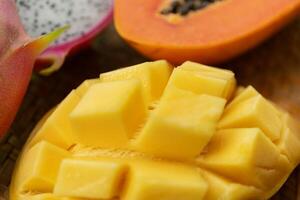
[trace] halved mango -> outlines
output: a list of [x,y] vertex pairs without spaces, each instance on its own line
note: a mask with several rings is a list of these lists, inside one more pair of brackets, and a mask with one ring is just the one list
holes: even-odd
[[289,114],[266,99],[250,86],[240,90],[236,89],[234,74],[227,70],[218,69],[191,62],[186,62],[171,73],[170,65],[165,61],[150,62],[107,73],[100,78],[86,81],[73,92],[41,122],[33,133],[25,147],[16,167],[10,188],[10,200],[85,200],[89,199],[128,200],[262,200],[270,198],[282,185],[292,171],[300,163],[300,127]]

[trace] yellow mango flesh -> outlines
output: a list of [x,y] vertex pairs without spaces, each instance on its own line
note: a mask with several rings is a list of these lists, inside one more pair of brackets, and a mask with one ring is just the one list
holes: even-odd
[[235,82],[234,75],[231,71],[223,70],[218,69],[190,62],[187,62],[174,70],[168,84],[168,87],[171,86],[190,91],[199,94],[206,94],[221,97],[226,99],[230,98],[234,90],[235,86]]
[[300,145],[300,135],[296,133],[298,131],[300,127],[298,123],[289,115],[285,113],[282,117],[283,122],[284,125],[282,130],[280,139],[275,142],[282,154],[286,156],[293,164],[296,164],[300,162],[300,152],[298,148]]
[[141,64],[102,74],[99,79],[87,80],[67,96],[37,127],[25,146],[16,167],[10,188],[10,200],[169,200],[264,200],[269,198],[279,189],[300,160],[300,127],[291,116],[268,101],[251,86],[241,89],[237,88],[233,72],[191,62],[187,62],[172,71],[171,66],[165,60]]
[[248,186],[233,182],[225,178],[212,173],[207,171],[203,171],[202,175],[207,181],[210,186],[204,198],[206,200],[214,200],[218,199],[223,200],[237,200],[241,199],[246,200],[256,200],[261,198],[262,192],[262,191],[253,186]]
[[53,193],[43,193],[45,194],[40,194],[30,195],[26,194],[28,195],[23,195],[22,200],[88,200],[86,199],[78,198],[62,197],[57,196],[52,194]]
[[155,101],[159,99],[162,94],[166,84],[167,84],[170,75],[172,71],[172,66],[167,62],[163,60],[152,62],[148,62],[129,67],[120,69],[115,71],[111,72],[104,73],[100,75],[100,80],[103,82],[109,82],[119,80],[137,79],[141,81],[143,86],[145,90],[148,101]]
[[22,183],[20,186],[20,190],[23,192],[33,191],[46,192],[52,192],[55,184],[59,167],[62,160],[70,156],[69,152],[58,147],[50,143],[43,141],[41,141],[30,149],[25,155],[23,159],[24,163],[21,169],[22,171],[22,175],[20,178],[22,179]]
[[119,191],[119,187],[121,183],[123,174],[125,173],[126,167],[120,163],[114,162],[97,161],[79,160],[75,160],[69,159],[63,161],[59,170],[56,184],[54,191],[57,196],[69,196],[81,198],[102,199],[110,199],[118,195]]
[[243,129],[230,129],[219,131],[215,134],[211,142],[207,147],[207,153],[202,154],[198,159],[199,164],[206,168],[216,172],[224,176],[243,184],[256,186],[260,188],[268,189],[273,187],[276,182],[285,174],[290,167],[289,163],[286,159],[282,159],[279,151],[276,147],[264,134],[260,129],[254,128],[245,128]]
[[282,126],[282,123],[274,107],[266,100],[261,96],[257,96],[251,98],[236,105],[231,107],[223,116],[218,125],[219,129],[236,128],[246,128],[257,127],[261,129],[272,141],[279,139]]
[[147,107],[142,87],[140,82],[136,80],[128,80],[124,81],[118,81],[95,84],[86,93],[78,104],[70,114],[69,117],[73,128],[73,132],[76,142],[86,145],[105,147],[117,147],[126,146],[127,142],[134,134],[146,117],[147,115]]
[[29,141],[29,146],[31,146],[39,142],[39,141],[46,140],[54,144],[66,149],[71,146],[74,142],[72,127],[71,126],[69,116],[70,113],[80,101],[80,97],[77,95],[75,91],[72,91],[57,107],[42,126],[37,132],[35,136]]
[[79,94],[80,98],[81,96],[82,98],[89,89],[92,85],[102,82],[101,81],[100,79],[88,79],[90,80],[85,80],[81,85],[77,87],[76,92],[78,96]]
[[195,168],[191,167],[178,165],[174,164],[164,163],[152,163],[154,162],[146,163],[140,162],[130,168],[128,175],[126,179],[123,195],[121,195],[121,199],[128,200],[151,200],[155,199],[159,200],[170,199],[181,199],[198,200],[203,198],[207,190],[207,184],[199,172]]
[[164,96],[149,120],[147,122],[135,142],[136,148],[142,151],[156,155],[172,158],[192,158],[197,156],[207,144],[209,142],[215,131],[217,123],[223,111],[225,104],[225,99],[207,95],[199,95],[179,89],[173,89]]

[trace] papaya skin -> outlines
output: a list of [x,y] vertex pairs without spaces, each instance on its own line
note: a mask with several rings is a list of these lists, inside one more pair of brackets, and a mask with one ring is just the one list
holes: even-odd
[[144,0],[143,2],[136,0],[115,0],[115,22],[116,28],[119,33],[131,46],[144,55],[152,59],[166,59],[175,64],[180,64],[186,60],[190,60],[207,64],[219,64],[237,56],[254,47],[272,35],[297,16],[300,10],[300,0],[281,0],[277,1],[267,0],[263,1],[257,0],[250,1],[246,0],[226,0],[216,3],[202,10],[192,13],[185,17],[180,17],[172,22],[166,17],[158,14],[162,7],[162,1],[158,0]]

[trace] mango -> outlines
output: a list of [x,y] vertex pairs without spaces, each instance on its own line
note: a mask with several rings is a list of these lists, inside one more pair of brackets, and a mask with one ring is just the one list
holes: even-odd
[[88,90],[91,86],[97,83],[99,83],[102,81],[99,79],[88,79],[90,80],[86,80],[76,88],[76,94],[80,96],[81,97],[83,97]]
[[119,186],[122,180],[122,175],[125,173],[126,167],[120,163],[114,162],[97,161],[79,160],[65,159],[61,164],[54,192],[58,196],[68,196],[81,198],[102,199],[110,199],[114,197],[118,194]]
[[39,142],[39,141],[46,140],[54,144],[66,149],[76,142],[74,140],[73,133],[69,117],[68,116],[70,113],[80,101],[80,97],[77,95],[75,91],[72,91],[57,107],[42,126],[37,132],[35,136],[29,141],[29,146],[31,146]]
[[261,96],[257,96],[251,98],[236,105],[231,107],[223,116],[218,125],[219,129],[234,128],[248,128],[257,127],[261,129],[272,141],[279,139],[282,126],[282,123],[274,107],[266,100]]
[[[135,131],[139,128],[139,124],[144,121],[147,115],[147,107],[142,87],[140,82],[136,80],[127,80],[125,81],[118,81],[96,84],[92,86],[82,98],[78,104],[70,114],[69,117],[73,129],[73,133],[76,141],[85,145],[90,145],[102,147],[119,147],[126,145],[129,139],[134,135]],[[99,98],[99,101],[94,101]]]
[[209,142],[215,131],[217,123],[222,114],[226,102],[224,99],[207,95],[200,95],[178,89],[174,89],[171,91],[166,91],[167,95],[163,97],[161,101],[139,135],[136,140],[136,146],[139,150],[159,156],[174,158],[192,158],[197,156],[207,144]]
[[110,72],[104,73],[100,75],[100,80],[103,82],[109,82],[119,80],[137,79],[140,80],[146,92],[147,100],[150,102],[158,100],[163,93],[165,86],[168,82],[168,80],[172,71],[172,65],[167,62],[163,60],[152,62],[148,62],[129,67],[124,68]]
[[85,81],[43,119],[30,137],[21,154],[15,170],[10,188],[10,200],[17,200],[167,200],[263,200],[268,199],[277,192],[300,161],[300,125],[288,113],[265,98],[251,86],[243,88],[237,87],[233,72],[191,62],[186,62],[173,70],[166,61],[156,61],[141,64],[102,74],[98,78]]
[[206,66],[199,64],[191,62],[186,62],[174,70],[167,86],[173,86],[193,92],[199,94],[207,94],[224,98],[229,100],[233,93],[236,83],[233,72],[227,70],[223,70]]
[[181,199],[198,200],[203,198],[206,192],[208,187],[206,182],[201,175],[195,168],[191,167],[161,163],[149,163],[140,163],[136,165],[131,168],[128,174],[127,181],[125,185],[124,193],[122,194],[121,199],[128,200],[148,200]]
[[23,199],[26,200],[62,200],[63,198],[58,197],[50,193],[46,194],[48,193],[43,193],[45,194],[30,195],[24,196]]
[[300,152],[298,148],[300,145],[300,135],[296,133],[298,129],[299,131],[300,126],[299,125],[289,114],[285,113],[283,114],[282,115],[282,119],[284,123],[283,129],[282,129],[280,138],[275,143],[278,147],[282,154],[286,156],[289,160],[291,163],[296,164],[300,162]]
[[290,164],[287,160],[282,158],[280,153],[275,144],[273,144],[261,130],[257,128],[241,128],[239,129],[230,129],[219,131],[216,133],[207,147],[207,152],[199,156],[198,163],[205,168],[209,169],[238,182],[247,185],[251,185],[266,189],[272,188],[288,170],[290,168]]
[[41,141],[30,149],[27,153],[24,158],[24,164],[21,169],[22,171],[22,176],[23,182],[20,189],[24,192],[33,191],[48,192],[52,192],[53,188],[55,184],[59,167],[62,160],[70,156],[69,152],[54,145],[50,143],[45,141]]
[[223,200],[235,200],[239,199],[248,200],[256,200],[261,198],[262,192],[262,191],[253,186],[250,186],[237,183],[233,182],[230,180],[223,177],[204,170],[203,170],[202,174],[203,176],[210,186],[204,198],[206,200],[214,200],[218,199]]
[[67,197],[61,197],[54,195],[51,193],[43,193],[45,194],[40,194],[30,195],[26,194],[28,195],[23,195],[22,200],[87,200],[87,199]]

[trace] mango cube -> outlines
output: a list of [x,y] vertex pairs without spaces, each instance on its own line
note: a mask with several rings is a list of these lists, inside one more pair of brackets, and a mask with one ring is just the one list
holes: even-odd
[[77,160],[67,159],[62,162],[59,172],[55,188],[53,193],[60,196],[67,196],[79,198],[104,199],[110,199],[117,196],[119,193],[119,187],[123,179],[122,177],[126,169],[125,165],[115,162],[102,161],[92,160]]
[[171,86],[190,91],[199,94],[206,94],[224,98],[229,99],[234,91],[236,83],[234,75],[231,71],[218,69],[191,62],[187,62],[174,70],[169,80],[168,87]]
[[207,147],[205,153],[198,158],[198,163],[206,168],[223,175],[224,176],[241,183],[248,185],[252,185],[264,189],[273,187],[279,180],[283,178],[287,170],[290,166],[287,160],[281,157],[279,151],[269,138],[265,136],[261,130],[256,128],[247,128],[243,129],[229,129],[220,131],[216,133]]
[[230,108],[243,102],[249,99],[254,97],[261,96],[252,86],[249,86],[245,88],[241,88],[237,91],[236,92],[236,97],[227,105],[225,111],[223,112],[228,112],[226,111],[231,109]]
[[101,74],[99,79],[104,82],[110,81],[123,80],[133,79],[137,79],[141,81],[144,89],[145,89],[148,101],[150,102],[158,100],[162,94],[167,83],[173,68],[169,63],[164,60],[161,60],[153,62],[148,62],[129,67]]
[[283,127],[280,138],[279,140],[274,143],[278,146],[278,147],[281,153],[286,156],[292,163],[296,164],[300,162],[300,152],[298,149],[300,145],[300,135],[299,130],[300,132],[300,127],[298,123],[288,114],[286,113],[287,114],[283,114],[282,118],[283,122]]
[[75,91],[72,91],[58,106],[54,111],[48,118],[37,132],[36,134],[29,143],[30,146],[32,146],[39,142],[39,141],[46,140],[56,145],[66,149],[71,146],[74,142],[73,134],[69,118],[68,116],[70,113],[80,101],[80,97],[77,95]]
[[225,178],[212,173],[207,171],[203,171],[202,175],[208,183],[209,187],[207,192],[204,198],[206,200],[252,200],[263,199],[262,195],[264,195],[262,191],[253,186],[248,186],[233,182]]
[[251,98],[236,105],[227,110],[222,117],[217,127],[221,129],[232,128],[253,128],[257,127],[261,129],[272,141],[279,139],[282,126],[282,123],[278,115],[278,111],[274,108],[275,107],[271,104],[261,96],[256,96]]
[[29,150],[24,158],[24,163],[22,167],[22,174],[23,183],[21,187],[21,191],[26,192],[30,191],[45,192],[52,192],[57,176],[61,161],[66,158],[70,156],[69,152],[54,145],[45,141],[42,141],[35,145]]
[[76,93],[81,97],[83,97],[90,87],[95,84],[99,83],[102,81],[99,79],[88,79],[90,80],[86,80],[79,86],[78,87],[76,90]]
[[70,115],[70,119],[73,129],[76,141],[79,143],[86,145],[102,147],[117,147],[126,146],[129,139],[134,136],[135,133],[139,127],[143,122],[147,115],[147,106],[145,102],[145,99],[140,82],[136,80],[129,80],[125,81],[118,81],[95,84],[89,89],[80,102],[72,112]]
[[201,174],[195,168],[191,168],[186,166],[182,166],[174,164],[156,163],[145,163],[144,165],[140,165],[132,167],[127,178],[126,182],[126,186],[121,197],[122,200],[163,200],[167,199],[174,200],[202,200],[207,190],[207,185],[206,181],[202,178]]
[[192,158],[199,154],[212,137],[215,131],[216,125],[223,111],[225,104],[225,99],[207,95],[199,95],[175,88],[165,96],[147,122],[144,128],[136,140],[135,144],[137,148],[143,151],[164,157],[179,158]]

